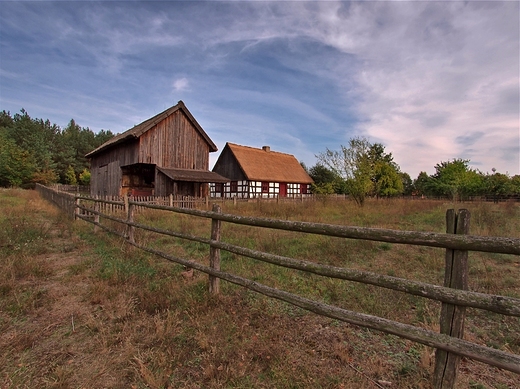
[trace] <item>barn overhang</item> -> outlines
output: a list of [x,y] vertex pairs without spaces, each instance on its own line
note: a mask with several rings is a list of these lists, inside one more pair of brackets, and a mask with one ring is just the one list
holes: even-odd
[[225,183],[230,181],[230,180],[214,172],[204,170],[182,169],[171,168],[157,167],[157,170],[168,177],[174,181],[196,182],[199,183]]

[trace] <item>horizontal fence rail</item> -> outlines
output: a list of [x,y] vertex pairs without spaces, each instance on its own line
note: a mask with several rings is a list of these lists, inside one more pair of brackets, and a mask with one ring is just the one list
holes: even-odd
[[233,253],[277,265],[329,277],[364,283],[373,285],[439,301],[464,306],[483,309],[501,314],[520,317],[520,299],[504,296],[500,296],[449,288],[365,271],[349,269],[319,264],[315,262],[296,259],[258,251],[222,242],[200,237],[157,228],[133,222],[128,222],[123,219],[101,213],[84,206],[79,206],[83,211],[102,216],[107,219],[133,227],[169,236],[201,243]]
[[[467,235],[458,235],[429,232],[392,230],[388,229],[360,227],[356,227],[318,223],[277,220],[217,213],[212,211],[182,208],[177,208],[174,212],[218,220],[238,224],[323,235],[343,238],[356,239],[402,244],[454,249],[520,255],[520,239],[499,237],[487,237]],[[131,200],[127,203],[151,209],[172,211],[172,207],[152,204],[145,204]],[[89,201],[103,202],[120,206],[124,206],[124,201],[112,201],[100,200],[87,197],[77,196],[78,199]]]
[[[448,367],[436,366],[435,376],[440,371],[440,378],[434,377],[436,388],[453,388],[455,373],[451,376],[445,372],[451,370],[456,372],[458,357],[463,356],[520,374],[520,356],[462,340],[462,334],[450,336],[450,328],[445,333],[441,316],[441,334],[429,330],[378,317],[350,311],[267,286],[220,270],[220,250],[281,266],[322,276],[364,283],[442,302],[444,309],[471,307],[506,315],[520,317],[520,298],[472,292],[445,282],[445,286],[436,285],[364,271],[342,268],[268,253],[222,242],[220,238],[220,222],[336,237],[442,248],[446,249],[446,258],[453,253],[459,255],[472,251],[520,255],[520,239],[514,238],[472,236],[467,234],[422,232],[359,227],[247,217],[222,213],[217,205],[212,211],[178,207],[155,203],[144,203],[127,197],[121,200],[105,200],[82,196],[73,196],[71,201],[65,202],[68,206],[72,203],[76,217],[109,232],[125,238],[127,243],[165,259],[208,274],[210,279],[210,291],[217,294],[219,290],[218,283],[220,279],[239,285],[270,297],[278,299],[315,313],[342,321],[396,335],[446,352],[447,358],[439,357]],[[210,250],[210,267],[188,259],[175,257],[136,242],[133,235],[136,228],[160,234],[206,244]],[[134,222],[134,212],[146,209],[151,209],[190,215],[212,220],[211,237],[207,238],[159,228]],[[103,218],[126,226],[124,234],[103,224]],[[452,361],[450,355],[457,356]]]
[[[191,209],[176,209],[175,212],[213,219],[238,224],[323,235],[344,238],[367,240],[391,243],[425,246],[461,250],[466,250],[520,255],[520,239],[497,237],[487,237],[464,235],[441,234],[432,232],[404,231],[377,228],[355,227],[317,223],[277,220],[217,213],[212,211],[206,211]],[[160,206],[149,204],[146,208],[171,211],[171,207]],[[140,205],[140,204],[129,200],[129,204]]]
[[[374,316],[351,311],[312,300],[284,291],[273,288],[245,278],[211,268],[194,261],[172,256],[160,251],[134,243],[129,243],[134,246],[145,251],[186,267],[194,269],[276,299],[287,302],[320,315],[391,334],[432,347],[448,351],[511,371],[520,374],[520,356],[512,354],[445,335],[413,326]],[[98,223],[102,229],[124,238],[125,235]],[[84,216],[80,216],[83,220],[90,221]]]

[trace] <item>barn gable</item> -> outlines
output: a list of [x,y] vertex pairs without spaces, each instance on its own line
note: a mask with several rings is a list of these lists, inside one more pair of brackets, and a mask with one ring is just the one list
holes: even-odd
[[186,107],[180,100],[176,105],[116,136],[86,155],[91,161],[91,195],[121,195],[126,193],[144,195],[156,195],[161,196],[172,194],[199,196],[207,195],[207,176],[201,181],[200,175],[192,175],[192,181],[178,180],[160,169],[174,169],[189,170],[208,173],[216,183],[226,180],[217,174],[209,171],[209,153],[217,150],[216,146]]
[[271,151],[269,147],[265,145],[262,149],[227,143],[214,166],[213,171],[232,180],[229,184],[212,186],[212,195],[230,197],[234,195],[241,197],[271,197],[296,195],[309,193],[309,186],[313,181],[293,155]]

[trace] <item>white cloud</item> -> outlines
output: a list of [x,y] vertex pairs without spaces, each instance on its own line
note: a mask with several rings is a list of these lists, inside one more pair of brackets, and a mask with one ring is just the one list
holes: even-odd
[[[6,4],[2,18],[3,30],[24,38],[8,47],[9,42],[3,42],[0,76],[13,84],[8,93],[17,93],[13,82],[18,74],[28,75],[27,87],[51,85],[61,90],[69,88],[75,105],[89,105],[89,94],[103,107],[108,99],[113,106],[138,107],[140,117],[175,103],[166,100],[182,91],[182,99],[207,107],[207,124],[216,131],[218,142],[232,141],[245,144],[258,142],[289,149],[294,146],[306,157],[347,142],[351,136],[364,135],[384,144],[404,170],[414,177],[423,169],[431,173],[435,164],[451,158],[467,158],[486,171],[491,164],[500,171],[518,174],[519,114],[519,2],[394,2],[207,2],[196,4],[185,2],[78,3]],[[318,131],[327,131],[327,139],[316,143]],[[80,111],[84,118],[102,110]],[[62,104],[75,115],[71,104]]]
[[[511,142],[518,144],[518,65],[519,61],[518,34],[518,4],[503,4],[482,11],[479,5],[456,3],[407,3],[375,3],[368,6],[358,3],[351,7],[345,18],[339,18],[339,12],[326,14],[330,33],[321,39],[357,56],[363,63],[362,69],[355,74],[355,93],[360,97],[355,103],[357,112],[367,120],[358,125],[358,131],[386,145],[404,170],[417,174],[419,169],[432,169],[435,164],[443,160],[468,156],[476,165],[486,166],[496,159],[510,160],[516,156],[509,155]],[[460,135],[475,132],[487,134],[468,149],[454,140]],[[506,171],[504,164],[499,171]]]
[[173,90],[176,92],[185,91],[189,89],[189,82],[187,78],[183,77],[184,78],[181,78],[174,80],[173,85]]

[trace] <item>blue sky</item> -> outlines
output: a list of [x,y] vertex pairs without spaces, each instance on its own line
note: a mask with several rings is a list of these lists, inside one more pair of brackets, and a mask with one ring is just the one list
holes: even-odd
[[316,165],[316,154],[348,144],[349,139],[359,136],[384,144],[404,172],[415,178],[421,170],[433,175],[435,164],[455,158],[471,159],[471,166],[485,172],[520,174],[519,87],[519,1],[495,2],[474,1],[292,2],[239,1],[223,2],[141,2],[107,1],[103,2],[57,1],[18,2],[0,1],[0,109],[16,113],[23,107],[31,117],[42,118],[65,127],[72,117],[82,127],[121,133],[182,100],[220,150],[211,156],[210,169],[227,141],[254,147],[269,145],[272,150],[293,154],[309,167]]

